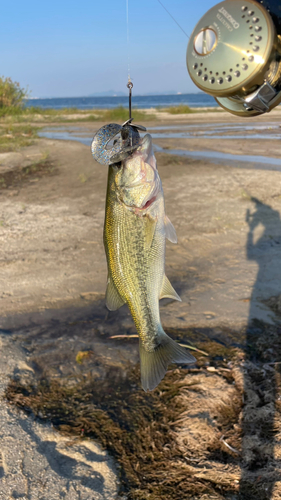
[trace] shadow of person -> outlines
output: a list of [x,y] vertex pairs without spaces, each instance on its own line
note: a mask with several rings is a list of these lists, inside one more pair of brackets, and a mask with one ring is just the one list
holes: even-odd
[[[248,209],[245,217],[249,227],[246,250],[247,259],[256,262],[258,266],[257,277],[252,290],[246,336],[245,356],[243,366],[244,388],[244,400],[242,424],[242,451],[241,476],[239,498],[246,500],[254,498],[258,500],[271,500],[276,481],[280,481],[280,467],[275,458],[276,406],[277,386],[276,367],[281,366],[275,363],[281,359],[280,327],[277,317],[268,305],[272,299],[281,295],[281,221],[279,212],[255,198],[251,198],[256,208],[252,214]],[[281,487],[279,494],[281,499]]]

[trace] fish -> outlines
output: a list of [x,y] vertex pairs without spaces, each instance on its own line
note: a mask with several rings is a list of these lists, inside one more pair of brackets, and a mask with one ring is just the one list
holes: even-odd
[[123,161],[109,166],[104,229],[104,243],[108,267],[108,276],[106,294],[106,306],[111,311],[117,310],[126,303],[134,321],[139,338],[141,381],[144,391],[153,390],[163,378],[170,363],[195,363],[195,358],[164,332],[160,319],[159,302],[160,298],[170,298],[178,301],[182,301],[165,274],[165,238],[174,243],[178,241],[173,225],[165,214],[164,198],[161,180],[158,172],[150,134],[146,134],[139,142],[137,149]]

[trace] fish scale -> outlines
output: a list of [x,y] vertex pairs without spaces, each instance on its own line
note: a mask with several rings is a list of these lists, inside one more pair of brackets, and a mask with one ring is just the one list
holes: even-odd
[[115,310],[127,303],[136,327],[140,340],[141,377],[144,390],[151,390],[156,387],[165,374],[168,364],[172,362],[191,363],[195,360],[187,351],[166,335],[161,325],[159,309],[159,299],[165,297],[181,300],[165,275],[165,237],[174,242],[176,238],[175,231],[169,219],[165,216],[164,197],[161,183],[152,149],[151,135],[147,134],[137,150],[128,159],[109,167],[104,234],[104,242],[108,266],[108,282],[106,296],[107,307],[111,310]]

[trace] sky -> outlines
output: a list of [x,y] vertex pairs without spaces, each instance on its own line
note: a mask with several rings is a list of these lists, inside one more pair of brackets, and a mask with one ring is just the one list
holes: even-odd
[[[45,2],[30,0],[26,2],[16,0],[12,2],[4,2],[1,8],[1,28],[0,32],[1,54],[1,75],[19,82],[21,87],[28,88],[31,97],[72,97],[87,96],[97,92],[112,90],[125,92],[128,79],[128,58],[130,65],[130,74],[134,87],[134,94],[138,95],[147,93],[172,91],[186,93],[199,91],[192,82],[186,68],[186,50],[188,39],[163,8],[157,0],[128,0],[129,24],[129,45],[127,41],[127,29],[126,0],[82,0],[78,1],[52,0]],[[199,19],[219,1],[212,0],[160,0],[189,36]]]

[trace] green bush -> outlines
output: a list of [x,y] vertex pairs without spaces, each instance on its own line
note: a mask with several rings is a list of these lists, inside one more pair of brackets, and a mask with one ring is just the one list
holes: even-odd
[[10,77],[5,77],[1,76],[0,79],[0,115],[2,116],[6,114],[15,114],[20,113],[22,109],[24,104],[24,100],[27,96],[27,90],[20,87],[20,84],[17,82],[13,82]]

